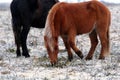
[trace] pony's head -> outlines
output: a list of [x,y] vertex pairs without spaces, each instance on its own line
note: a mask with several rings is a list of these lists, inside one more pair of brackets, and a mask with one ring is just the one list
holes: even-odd
[[57,59],[58,49],[58,38],[57,37],[59,36],[56,36],[56,31],[54,29],[54,16],[55,12],[51,13],[51,11],[48,12],[50,13],[47,17],[45,27],[44,36],[44,40],[47,51],[50,59],[51,64],[53,65],[57,63]]

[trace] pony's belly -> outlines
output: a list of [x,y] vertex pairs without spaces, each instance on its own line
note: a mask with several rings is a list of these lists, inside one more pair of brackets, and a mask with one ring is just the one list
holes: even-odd
[[78,35],[79,34],[83,34],[90,33],[95,29],[95,25],[90,25],[92,26],[89,26],[85,27],[87,26],[81,27],[78,29],[77,30]]

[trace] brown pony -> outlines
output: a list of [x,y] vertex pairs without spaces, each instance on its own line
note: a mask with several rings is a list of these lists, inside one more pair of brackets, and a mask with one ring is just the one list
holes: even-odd
[[49,13],[47,17],[47,21],[46,21],[44,37],[45,45],[47,49],[48,54],[50,59],[51,64],[55,64],[57,62],[58,46],[58,37],[61,36],[65,45],[66,48],[68,52],[68,59],[71,61],[73,58],[72,51],[71,53],[71,48],[73,49],[78,56],[82,59],[83,57],[83,55],[81,51],[76,47],[75,43],[75,39],[76,35],[82,34],[89,33],[89,37],[91,42],[91,47],[89,52],[86,58],[86,60],[88,60],[92,59],[93,55],[93,54],[98,43],[98,39],[97,36],[98,36],[101,42],[101,50],[100,54],[99,59],[103,59],[110,53],[109,50],[109,29],[111,18],[110,12],[106,6],[101,3],[97,1],[87,1],[89,2],[75,3],[68,3],[60,2],[53,6]]

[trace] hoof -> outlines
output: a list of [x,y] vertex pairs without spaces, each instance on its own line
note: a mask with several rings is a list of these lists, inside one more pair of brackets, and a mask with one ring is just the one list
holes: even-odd
[[92,58],[88,57],[86,57],[85,60],[92,60]]
[[99,58],[100,60],[104,60],[106,58],[104,56],[100,56]]
[[82,60],[84,56],[82,55],[80,55],[80,57]]
[[87,60],[92,60],[92,56],[88,56],[84,59]]
[[26,55],[25,58],[29,58],[30,56],[31,55]]
[[21,53],[20,50],[17,50],[16,52],[17,56],[15,57],[18,57],[16,58],[21,57]]
[[20,55],[15,56],[18,58],[22,56]]
[[24,58],[29,58],[31,56],[28,54],[21,54],[26,57]]
[[68,60],[71,62],[73,60],[73,56],[68,56]]
[[81,51],[76,52],[77,55],[81,58],[82,60],[84,56],[83,55]]

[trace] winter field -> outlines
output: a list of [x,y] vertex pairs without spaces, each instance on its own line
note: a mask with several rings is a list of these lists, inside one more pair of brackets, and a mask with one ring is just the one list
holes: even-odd
[[[11,26],[11,15],[9,10],[5,11],[0,11],[0,80],[120,80],[120,33],[120,6],[116,5],[118,6],[109,6],[112,16],[112,20],[110,28],[110,37],[111,47],[110,52],[111,52],[110,56],[106,57],[106,59],[104,60],[98,60],[99,53],[100,49],[100,45],[99,44],[95,52],[93,60],[87,61],[83,59],[82,61],[76,54],[74,54],[74,58],[72,62],[68,62],[67,59],[67,52],[65,51],[63,43],[61,39],[59,39],[59,44],[60,49],[58,57],[58,66],[54,67],[51,67],[50,64],[48,56],[46,50],[44,46],[43,33],[43,29],[39,29],[31,28],[28,38],[27,44],[30,52],[31,57],[29,58],[19,57],[21,58],[16,58],[15,50],[16,48],[15,46],[13,34]],[[83,52],[84,56],[86,56],[89,50],[90,46],[88,35],[81,35],[76,37],[76,43],[80,50]]]

